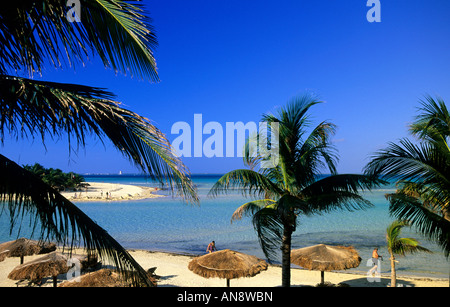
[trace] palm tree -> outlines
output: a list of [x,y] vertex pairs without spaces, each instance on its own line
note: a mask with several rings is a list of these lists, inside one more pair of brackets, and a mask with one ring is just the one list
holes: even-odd
[[[67,9],[65,1],[55,0],[34,1],[18,0],[12,4],[0,6],[0,136],[3,144],[6,132],[17,139],[40,137],[43,143],[48,137],[55,138],[67,135],[70,149],[85,146],[84,139],[87,134],[93,134],[103,141],[107,139],[127,158],[143,171],[162,183],[170,186],[172,190],[189,202],[198,202],[198,198],[187,169],[174,153],[166,137],[147,119],[120,106],[113,94],[103,89],[82,85],[32,80],[34,74],[41,74],[44,65],[49,63],[57,68],[86,63],[92,53],[98,55],[106,67],[150,81],[159,81],[153,51],[157,43],[149,18],[144,14],[142,5],[133,1],[111,0],[80,0],[81,22],[72,22],[66,17]],[[87,249],[96,249],[100,256],[112,260],[119,269],[136,284],[152,285],[145,272],[129,254],[105,231],[54,189],[4,156],[0,154],[0,201],[5,202],[11,216],[11,229],[20,222],[26,212],[36,219],[34,224],[41,223],[40,238],[55,238],[60,242],[71,247],[77,242],[82,242]],[[27,74],[28,78],[21,76]]]
[[395,180],[397,184],[397,192],[386,195],[390,203],[389,209],[391,214],[398,219],[407,221],[421,233],[438,244],[443,250],[447,259],[450,252],[450,150],[448,145],[450,134],[450,115],[443,100],[439,98],[437,99],[427,96],[425,101],[421,101],[421,107],[415,122],[411,126],[410,131],[417,137],[419,142],[414,142],[408,139],[401,139],[398,144],[390,143],[387,148],[376,153],[365,169],[366,175],[379,175],[388,180]]
[[419,245],[419,243],[416,239],[412,238],[403,238],[399,237],[401,231],[404,226],[408,226],[408,222],[396,220],[387,227],[386,233],[387,247],[390,255],[391,269],[391,287],[396,287],[396,278],[395,261],[396,263],[395,254],[403,256],[408,253],[412,254],[420,251],[425,252],[431,252],[431,251]]
[[[241,218],[245,215],[250,215],[262,249],[269,261],[273,261],[277,257],[277,252],[281,247],[282,261],[282,286],[290,286],[290,262],[291,240],[292,234],[296,229],[300,215],[308,215],[340,209],[354,210],[370,207],[371,203],[358,194],[361,189],[370,189],[382,182],[369,176],[348,174],[339,176],[336,171],[336,155],[330,139],[335,130],[335,125],[325,121],[316,126],[308,136],[309,118],[307,113],[311,107],[320,102],[310,95],[303,95],[292,100],[285,108],[281,108],[277,115],[265,115],[262,120],[266,123],[272,139],[278,134],[278,160],[273,167],[263,168],[263,162],[267,162],[268,158],[261,154],[251,156],[249,148],[250,141],[247,143],[244,162],[251,168],[231,171],[223,176],[215,183],[210,192],[211,197],[235,188],[242,190],[244,195],[263,197],[244,204],[235,211],[232,217],[232,221]],[[323,169],[327,169],[331,176],[324,176],[319,172]],[[266,131],[260,132],[258,138],[264,138]],[[272,149],[277,146],[276,142],[271,142]]]

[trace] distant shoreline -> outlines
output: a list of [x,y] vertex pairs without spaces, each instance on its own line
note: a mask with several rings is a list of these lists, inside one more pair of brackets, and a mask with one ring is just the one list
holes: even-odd
[[91,201],[121,201],[165,197],[162,195],[154,194],[154,192],[158,190],[158,188],[146,187],[133,185],[113,183],[93,182],[85,182],[88,184],[87,188],[83,188],[76,191],[64,191],[60,192],[63,196],[72,201],[78,201],[82,202]]

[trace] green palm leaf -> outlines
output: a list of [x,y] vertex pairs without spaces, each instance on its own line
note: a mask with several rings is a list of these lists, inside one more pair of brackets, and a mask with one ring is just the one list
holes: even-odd
[[260,200],[257,200],[245,203],[236,209],[231,218],[231,222],[242,218],[244,215],[251,216],[253,215],[260,210],[270,205],[273,207],[276,203],[276,202],[270,199],[264,199]]
[[414,134],[425,140],[436,142],[440,142],[444,139],[450,136],[450,114],[442,98],[435,99],[430,96],[425,96],[425,100],[420,100],[421,106],[419,109],[420,114],[416,117],[416,121],[410,126],[410,131]]
[[444,218],[441,213],[431,209],[416,197],[410,196],[400,192],[396,193],[386,195],[390,203],[390,214],[399,219],[405,220],[412,225],[421,233],[440,245],[444,251],[446,257],[449,257],[450,243],[450,221]]
[[142,13],[142,5],[137,1],[107,0],[80,0],[81,22],[71,22],[66,18],[68,10],[65,1],[57,0],[34,1],[22,0],[16,0],[13,6],[0,6],[0,30],[1,60],[0,73],[6,73],[10,70],[20,70],[25,68],[30,75],[41,72],[46,58],[55,66],[59,67],[65,64],[85,63],[89,58],[91,53],[97,53],[105,66],[124,73],[129,72],[143,78],[148,78],[153,81],[159,81],[152,49],[157,45],[156,37],[150,24],[150,19]]
[[169,143],[164,134],[146,119],[131,111],[120,107],[118,103],[110,99],[114,96],[105,90],[86,86],[38,81],[22,78],[0,75],[0,95],[1,99],[0,112],[0,132],[3,140],[4,133],[8,131],[17,137],[33,137],[40,136],[43,142],[48,135],[60,137],[65,133],[69,139],[69,146],[73,146],[73,138],[77,146],[85,146],[84,139],[87,134],[97,135],[102,141],[106,136],[120,152],[152,177],[168,185],[189,201],[197,202],[198,198],[193,185],[189,178],[189,173],[179,158],[175,156]]
[[73,246],[77,242],[83,245],[87,250],[96,251],[101,258],[111,261],[125,277],[135,285],[143,285],[149,286],[156,285],[148,277],[143,268],[130,256],[128,252],[103,229],[93,221],[79,209],[55,190],[43,182],[37,177],[0,154],[0,201],[5,203],[4,210],[8,210],[11,222],[10,226],[11,232],[14,227],[20,226],[23,218],[28,215],[30,219],[30,225],[33,225],[33,234],[36,229],[40,229],[39,235],[41,239],[54,238],[60,244]]
[[278,214],[277,206],[267,206],[259,210],[253,214],[252,221],[255,230],[257,234],[258,240],[264,254],[269,262],[272,262],[276,260],[280,249],[280,243],[283,239],[283,231],[284,227],[283,222]]
[[419,243],[416,239],[412,238],[404,238],[400,237],[401,229],[406,226],[410,226],[409,222],[402,220],[396,220],[389,225],[386,231],[387,246],[391,253],[396,254],[403,256],[408,253],[413,254],[419,252],[426,252],[431,253],[431,251],[419,245]]
[[216,196],[221,193],[226,193],[230,190],[240,190],[244,195],[261,196],[275,196],[281,194],[281,189],[273,182],[263,175],[253,170],[240,169],[229,172],[221,177],[212,187],[209,192],[208,195],[212,197]]

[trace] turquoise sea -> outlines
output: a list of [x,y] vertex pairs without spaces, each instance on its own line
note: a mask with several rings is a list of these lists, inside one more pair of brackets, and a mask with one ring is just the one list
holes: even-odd
[[[108,232],[123,246],[128,249],[140,249],[202,255],[209,242],[214,240],[218,249],[232,249],[264,258],[250,218],[245,218],[240,221],[230,223],[231,216],[237,207],[250,200],[237,192],[213,198],[207,196],[210,189],[220,176],[216,175],[194,175],[193,180],[197,187],[200,197],[200,205],[188,205],[179,199],[168,196],[161,198],[131,201],[105,202],[77,202],[76,205]],[[371,267],[366,266],[374,247],[378,247],[385,260],[381,264],[382,275],[390,272],[389,256],[385,247],[385,230],[392,220],[388,212],[388,203],[383,195],[393,191],[392,185],[364,194],[375,205],[370,209],[351,212],[339,211],[311,217],[300,217],[300,224],[293,236],[292,249],[299,248],[321,243],[333,245],[353,245],[358,251],[362,259],[360,266],[348,271],[365,274]],[[425,276],[443,278],[448,278],[450,265],[438,247],[413,231],[405,228],[402,235],[419,239],[420,243],[435,252],[431,254],[422,253],[398,258],[397,271],[399,276]],[[85,175],[86,181],[116,183],[149,186],[159,186],[146,177],[138,175]],[[9,234],[9,219],[4,211],[0,218],[0,242],[16,239],[18,235],[27,236],[25,221],[20,234],[15,231],[11,237]],[[168,193],[163,190],[158,190],[160,194]]]

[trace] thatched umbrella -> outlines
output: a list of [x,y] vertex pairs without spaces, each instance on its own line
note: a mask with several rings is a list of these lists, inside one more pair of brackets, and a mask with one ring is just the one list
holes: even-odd
[[215,277],[227,279],[227,287],[229,287],[229,280],[231,279],[245,277],[252,277],[264,270],[267,270],[268,265],[265,261],[254,256],[249,255],[227,249],[218,251],[194,258],[189,264],[188,268],[195,273],[206,278]]
[[53,252],[44,256],[31,261],[20,265],[13,269],[7,277],[14,280],[20,280],[24,279],[33,280],[40,280],[46,277],[53,277],[53,286],[56,287],[57,283],[57,276],[68,272],[69,268],[67,264],[68,260],[67,256],[61,253],[57,252]]
[[332,246],[321,244],[313,246],[307,247],[291,251],[291,262],[309,270],[317,270],[321,271],[321,284],[324,284],[324,271],[343,270],[359,266],[361,259],[357,251],[352,247],[336,246]]
[[0,244],[0,261],[2,261],[7,257],[20,257],[20,264],[23,264],[24,256],[30,256],[36,254],[43,254],[51,252],[56,250],[56,243],[42,243],[37,241],[24,238],[19,238],[19,239],[12,241],[7,242]]
[[79,280],[64,282],[58,286],[62,287],[122,287],[126,285],[121,278],[118,273],[110,269],[103,269],[85,274],[81,276]]
[[[60,284],[59,287],[128,287],[132,285],[128,282],[115,270],[105,268],[96,271],[87,273],[74,280],[70,281],[66,281]],[[156,281],[151,273],[147,272],[149,278],[154,284],[156,287]]]

